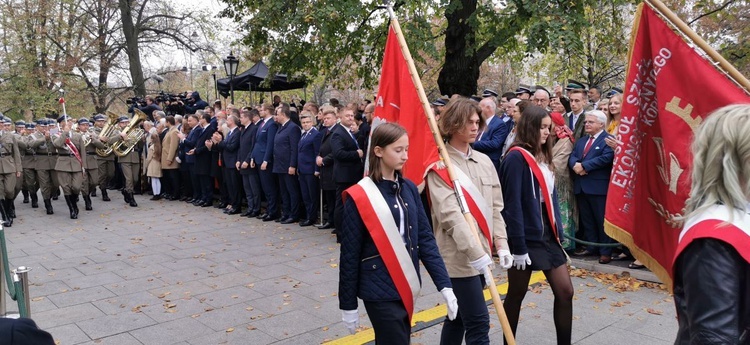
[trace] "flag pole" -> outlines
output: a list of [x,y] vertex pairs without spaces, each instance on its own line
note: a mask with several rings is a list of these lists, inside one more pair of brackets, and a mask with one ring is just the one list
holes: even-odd
[[727,74],[747,92],[750,92],[750,81],[722,56],[717,52],[704,40],[673,12],[660,0],[645,0],[649,5],[666,18],[680,31],[711,57]]
[[[468,209],[466,200],[450,159],[447,153],[443,139],[439,131],[435,117],[430,106],[420,78],[418,74],[412,57],[406,42],[398,20],[389,2],[386,5],[391,21],[391,25],[396,33],[401,51],[406,61],[412,81],[417,89],[417,93],[428,121],[429,126],[439,150],[441,160],[445,165],[449,176],[454,184],[454,188],[458,202],[464,215],[465,219],[477,241],[480,241],[477,231],[475,221]],[[503,331],[504,336],[508,344],[515,345],[515,340],[494,280],[491,273],[485,275],[496,312]],[[487,266],[487,272],[491,272],[491,267]]]

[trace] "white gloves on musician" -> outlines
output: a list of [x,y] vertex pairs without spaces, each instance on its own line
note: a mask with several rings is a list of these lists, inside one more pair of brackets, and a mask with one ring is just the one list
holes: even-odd
[[342,310],[342,320],[345,326],[351,334],[355,334],[356,330],[359,326],[359,319],[358,310]]
[[456,318],[458,312],[458,308],[457,299],[454,293],[452,288],[444,288],[440,291],[444,298],[446,303],[448,313],[447,314],[448,319],[452,321]]

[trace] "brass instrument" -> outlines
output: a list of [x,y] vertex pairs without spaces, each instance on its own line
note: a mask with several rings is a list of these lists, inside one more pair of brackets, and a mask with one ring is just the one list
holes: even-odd
[[126,138],[122,140],[118,140],[112,147],[112,151],[119,157],[125,156],[131,152],[138,143],[146,134],[146,132],[138,126],[147,119],[147,115],[139,109],[134,109],[134,114],[127,126],[120,132],[126,134]]
[[82,132],[83,147],[87,147],[91,142],[91,137],[89,133],[87,132]]
[[[115,130],[116,132],[116,127],[117,121],[119,117],[115,112],[107,111],[108,120],[107,122],[100,132],[99,137],[110,137]],[[111,143],[105,143],[107,144],[105,148],[96,148],[96,154],[102,157],[108,157],[112,152],[112,147]]]

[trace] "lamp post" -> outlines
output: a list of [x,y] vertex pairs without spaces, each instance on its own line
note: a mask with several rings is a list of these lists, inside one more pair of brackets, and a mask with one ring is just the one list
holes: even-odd
[[233,82],[234,77],[236,74],[239,63],[239,60],[234,56],[232,52],[223,60],[226,74],[227,73],[230,78],[230,89],[231,101],[234,105]]

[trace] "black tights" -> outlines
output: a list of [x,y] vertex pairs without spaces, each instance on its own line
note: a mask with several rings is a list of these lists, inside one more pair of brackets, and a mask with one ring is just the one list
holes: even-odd
[[[571,344],[572,320],[572,301],[574,292],[569,274],[567,269],[567,265],[561,265],[556,268],[543,271],[553,292],[554,298],[554,308],[553,314],[557,337],[557,341],[558,345],[566,345]],[[512,268],[508,270],[508,279],[509,285],[507,294],[504,302],[504,306],[512,331],[515,337],[521,306],[524,298],[528,290],[528,285],[532,272],[530,269],[522,270]]]

